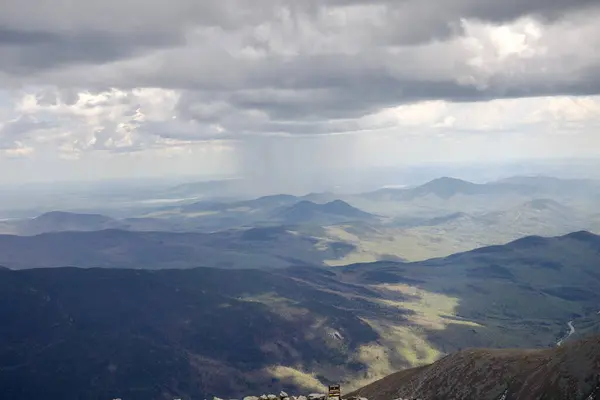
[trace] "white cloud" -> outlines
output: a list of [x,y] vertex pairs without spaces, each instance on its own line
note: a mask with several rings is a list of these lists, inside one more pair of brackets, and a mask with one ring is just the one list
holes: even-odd
[[[49,89],[23,95],[15,104],[11,114],[19,116],[1,128],[0,140],[7,138],[6,132],[18,132],[22,139],[6,142],[2,153],[6,157],[30,157],[35,160],[40,152],[55,152],[59,158],[72,161],[100,157],[106,160],[128,154],[147,154],[142,157],[127,158],[130,162],[145,163],[164,164],[173,163],[179,158],[186,157],[200,166],[208,154],[210,168],[207,172],[215,173],[224,168],[234,168],[245,173],[255,181],[269,182],[270,188],[308,188],[312,185],[334,182],[336,175],[327,175],[326,171],[354,170],[369,166],[438,161],[471,161],[570,156],[600,156],[600,139],[597,133],[600,126],[600,96],[574,97],[569,96],[495,100],[484,102],[459,103],[436,100],[392,107],[360,118],[317,123],[329,133],[348,133],[342,137],[298,134],[280,138],[250,134],[244,136],[226,135],[224,140],[219,139],[223,132],[201,130],[208,125],[192,121],[191,116],[223,112],[219,104],[208,104],[188,116],[176,107],[182,92],[153,89],[125,91],[115,90],[94,94],[83,92],[67,103],[55,96],[48,96]],[[250,128],[253,121],[249,116],[246,122]]]
[[79,92],[68,102],[63,99],[57,88],[44,88],[22,95],[15,104],[14,111],[20,118],[35,121],[43,121],[47,127],[22,133],[32,142],[45,143],[55,143],[63,156],[67,158],[78,158],[78,153],[89,150],[126,151],[135,151],[155,146],[169,146],[168,142],[159,142],[160,132],[154,132],[148,129],[155,123],[162,123],[173,118],[178,97],[176,91],[159,89],[136,89],[128,91],[113,89],[105,92],[93,93],[86,91]]
[[600,10],[586,2],[533,0],[508,4],[490,0],[448,2],[331,0],[298,2],[265,0],[249,3],[236,0],[193,2],[86,0],[50,5],[34,0],[26,7],[9,0],[0,16],[0,82],[7,90],[0,93],[0,157],[27,157],[44,174],[44,163],[70,161],[79,165],[101,165],[111,160],[147,163],[146,170],[170,169],[167,164],[183,168],[237,168],[257,178],[287,184],[285,174],[272,172],[288,170],[298,180],[317,179],[320,170],[444,159],[457,160],[595,154],[600,116],[600,55],[592,38],[600,37]]
[[34,148],[29,146],[24,145],[22,142],[16,141],[12,143],[12,145],[4,148],[0,148],[0,153],[6,157],[10,158],[27,157],[34,153]]

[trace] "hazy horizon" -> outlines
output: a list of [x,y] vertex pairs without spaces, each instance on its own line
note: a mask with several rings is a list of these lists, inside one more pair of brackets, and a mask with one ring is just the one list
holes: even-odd
[[[600,157],[588,157],[574,158],[556,157],[554,158],[525,159],[504,161],[456,162],[447,163],[441,162],[414,163],[398,166],[366,166],[350,170],[343,165],[336,168],[331,168],[329,172],[341,176],[346,175],[344,182],[355,180],[361,175],[380,176],[385,185],[424,183],[429,180],[447,176],[482,183],[506,177],[525,175],[542,175],[563,178],[575,178],[600,179],[600,172],[588,169],[600,163]],[[147,184],[151,185],[160,182],[167,185],[226,180],[252,180],[252,177],[240,172],[232,171],[228,173],[210,173],[176,172],[140,175],[128,174],[101,177],[90,180],[67,175],[56,175],[50,179],[44,180],[34,177],[30,180],[0,181],[0,187],[30,187],[52,185],[88,185],[95,186],[105,184],[121,184],[126,185],[135,180],[142,185]],[[283,170],[282,177],[287,173]]]
[[241,175],[267,191],[289,191],[315,184],[326,186],[337,180],[342,169],[350,176],[370,168],[407,166],[435,162],[451,164],[569,158],[600,158],[600,87],[597,83],[600,59],[590,38],[600,36],[600,5],[588,2],[546,2],[503,4],[470,0],[439,5],[432,0],[399,2],[262,0],[258,3],[184,0],[174,5],[163,0],[118,2],[89,0],[57,6],[37,1],[26,5],[10,0],[0,17],[0,154],[1,183],[68,181],[97,181],[110,179],[205,175]]
[[[339,383],[346,398],[355,393],[376,400],[403,398],[526,397],[530,392],[588,397],[600,364],[600,337],[584,343],[575,340],[600,333],[600,51],[600,0],[24,0],[2,0],[0,11],[0,375],[0,389],[11,400],[130,399],[243,399],[254,393],[305,393],[326,393],[328,384]],[[474,346],[483,350],[481,357],[462,350]],[[537,376],[547,357],[549,376]]]

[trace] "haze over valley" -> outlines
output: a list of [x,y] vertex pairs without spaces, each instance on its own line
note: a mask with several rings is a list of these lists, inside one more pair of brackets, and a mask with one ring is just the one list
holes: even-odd
[[[0,264],[8,269],[2,271],[3,322],[12,329],[4,338],[17,360],[33,359],[36,366],[63,364],[63,356],[75,357],[66,369],[69,380],[57,385],[26,364],[19,367],[7,359],[0,382],[9,393],[29,397],[52,389],[63,395],[73,387],[83,387],[87,375],[97,377],[90,390],[110,396],[119,393],[132,398],[157,397],[161,390],[174,394],[238,396],[256,389],[318,391],[333,381],[351,391],[401,369],[421,366],[467,347],[498,348],[547,348],[600,333],[600,297],[596,288],[600,285],[600,219],[595,206],[600,198],[600,182],[592,179],[563,179],[546,176],[516,176],[480,184],[445,176],[420,184],[355,193],[315,192],[304,195],[277,194],[255,198],[208,196],[198,201],[136,207],[111,215],[52,210],[32,218],[15,218],[0,222]],[[179,390],[147,386],[149,379],[164,382],[176,374]],[[143,390],[137,394],[112,378],[111,367],[129,385],[137,379]],[[153,371],[145,377],[130,376],[140,362]],[[24,379],[35,383],[28,392],[20,392]],[[34,355],[26,347],[55,349]],[[210,188],[233,184],[229,181],[209,183]],[[196,190],[204,184],[186,184],[185,190]],[[54,331],[53,336],[36,336],[34,332]],[[154,310],[152,320],[144,314],[148,307]],[[21,322],[36,327],[32,330],[18,327]],[[209,333],[216,328],[221,332],[218,338]],[[183,190],[179,184],[169,190]]]
[[341,384],[342,400],[600,400],[600,56],[593,38],[600,37],[600,5],[597,1],[285,0],[80,0],[76,1],[4,0],[0,9],[0,399],[89,400],[325,400],[329,385]]
[[[232,268],[268,268],[296,263],[328,266],[385,260],[418,261],[496,244],[502,244],[529,235],[557,236],[580,230],[600,233],[600,213],[596,206],[600,200],[600,181],[589,179],[562,179],[545,176],[517,176],[484,183],[474,183],[456,178],[444,177],[402,188],[387,188],[361,193],[316,192],[300,196],[279,194],[241,200],[214,198],[186,202],[180,205],[164,204],[134,208],[129,213],[112,216],[64,211],[52,211],[30,218],[15,218],[0,222],[0,245],[7,248],[0,255],[0,264],[9,265],[20,257],[24,266],[57,266],[72,265],[145,267],[143,260],[149,253],[165,255],[154,259],[153,267],[228,266]],[[31,249],[30,258],[23,258],[24,249]],[[54,254],[51,258],[43,251],[51,248]],[[83,244],[73,247],[74,240]],[[233,185],[228,180],[220,184]]]

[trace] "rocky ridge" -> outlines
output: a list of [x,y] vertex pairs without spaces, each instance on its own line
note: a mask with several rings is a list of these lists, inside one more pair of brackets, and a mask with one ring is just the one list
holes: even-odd
[[[327,394],[319,393],[314,393],[306,395],[293,396],[289,396],[287,393],[282,391],[279,395],[269,394],[263,394],[259,396],[246,396],[241,400],[325,400],[329,397]],[[368,400],[367,398],[358,396],[350,396],[346,397],[342,397],[346,400]],[[393,400],[423,400],[421,399],[399,398]],[[213,397],[213,400],[225,400],[218,397]]]
[[568,342],[558,347],[547,349],[528,350],[518,349],[469,349],[449,355],[430,365],[400,371],[349,394],[351,396],[365,396],[372,400],[384,400],[404,398],[420,398],[428,400],[438,399],[517,400],[541,399],[548,400],[600,400],[600,336],[593,336],[580,341]]
[[[279,395],[269,394],[263,394],[259,396],[246,396],[241,400],[323,400],[327,399],[328,395],[321,393],[312,393],[307,395],[291,396],[286,393],[287,392],[282,391]],[[361,398],[355,397],[354,400],[368,400],[365,398]],[[218,397],[214,397],[213,400],[226,400]]]

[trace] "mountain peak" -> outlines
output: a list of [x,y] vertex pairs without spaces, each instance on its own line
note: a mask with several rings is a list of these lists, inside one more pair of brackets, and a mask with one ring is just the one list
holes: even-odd
[[600,243],[600,236],[595,234],[588,231],[582,230],[583,231],[579,231],[568,234],[564,237],[580,241],[596,243]]
[[325,204],[325,206],[334,207],[343,207],[347,209],[351,208],[354,209],[356,208],[352,206],[348,203],[342,200],[336,199]]
[[433,194],[443,198],[449,198],[459,193],[470,194],[476,194],[478,188],[482,186],[468,181],[450,177],[441,177],[428,182],[423,185],[413,189],[416,194],[421,195]]
[[307,200],[301,200],[293,205],[282,209],[277,216],[284,219],[287,223],[301,223],[309,221],[321,220],[323,222],[339,222],[340,217],[344,220],[357,220],[371,218],[373,215],[363,211],[341,200],[335,200],[324,204],[320,204]]
[[319,206],[326,212],[339,215],[350,217],[359,217],[363,218],[373,216],[355,207],[344,201],[337,199]]
[[447,176],[443,176],[432,180],[423,185],[428,185],[449,184],[461,184],[474,185],[474,183],[464,180],[457,178]]

